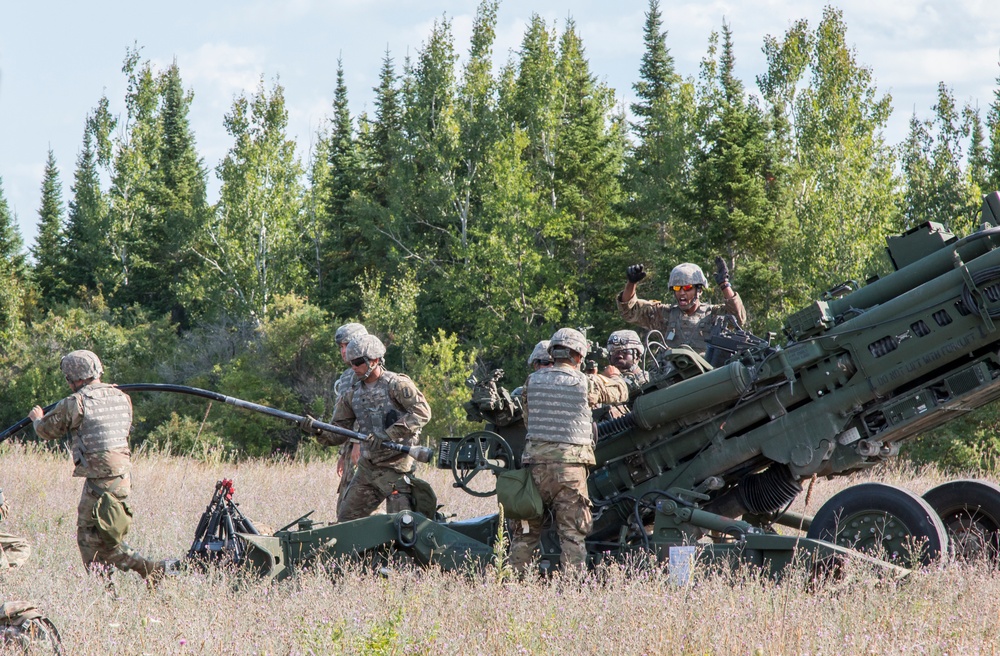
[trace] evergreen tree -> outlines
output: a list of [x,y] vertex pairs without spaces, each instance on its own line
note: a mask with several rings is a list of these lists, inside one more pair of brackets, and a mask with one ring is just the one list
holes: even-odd
[[426,271],[434,271],[438,277],[450,275],[450,264],[457,255],[459,228],[453,212],[456,195],[454,178],[459,149],[456,104],[455,53],[450,21],[445,18],[434,23],[430,37],[418,53],[416,63],[403,90],[405,107],[403,122],[406,147],[403,155],[412,165],[406,170],[397,169],[396,184],[407,190],[403,216],[396,216],[386,232],[396,248],[408,258],[414,260]]
[[619,183],[624,153],[623,125],[611,115],[614,104],[613,93],[590,72],[583,45],[573,20],[569,19],[560,40],[558,67],[561,95],[558,137],[555,142],[554,175],[559,221],[547,228],[553,232],[562,229],[567,243],[565,270],[574,272],[582,320],[598,322],[595,313],[608,307],[621,281],[606,276],[607,268],[619,267],[625,255],[622,239],[625,235],[624,224],[615,209],[622,199]]
[[107,206],[100,184],[100,173],[97,149],[95,145],[96,116],[92,114],[87,119],[87,125],[84,131],[83,146],[77,158],[77,166],[72,187],[73,197],[70,201],[66,231],[66,282],[72,294],[77,294],[81,289],[93,292],[101,286],[101,274],[113,266],[105,237],[107,216]]
[[111,185],[109,191],[108,244],[116,265],[106,281],[108,295],[117,306],[127,306],[140,303],[144,298],[143,270],[153,266],[142,255],[153,248],[144,243],[145,223],[151,222],[153,173],[159,166],[157,159],[159,153],[161,134],[157,120],[158,88],[151,65],[147,62],[141,64],[138,48],[128,50],[122,69],[127,81],[126,98],[126,115],[120,132],[113,145],[113,161],[109,162]]
[[0,259],[10,264],[11,270],[23,279],[26,275],[28,268],[24,248],[24,244],[17,221],[17,217],[11,210],[4,193],[2,176],[0,176]]
[[116,145],[110,194],[109,234],[118,269],[113,297],[118,305],[137,304],[158,314],[169,313],[172,321],[183,327],[189,326],[190,314],[202,312],[199,261],[191,247],[191,241],[201,230],[207,219],[205,171],[197,155],[188,117],[193,94],[184,91],[176,62],[158,75],[149,62],[140,64],[138,50],[130,50],[122,67],[128,81],[126,98],[127,116],[124,129]]
[[21,314],[25,292],[25,283],[28,272],[28,268],[23,250],[23,241],[14,215],[11,211],[3,191],[2,177],[0,180],[0,342],[7,344],[21,331]]
[[639,72],[640,80],[633,85],[637,100],[630,106],[635,119],[630,125],[637,141],[626,162],[624,186],[630,202],[623,210],[634,218],[637,232],[647,238],[634,242],[633,260],[652,262],[669,253],[675,224],[688,220],[689,213],[685,193],[689,183],[692,150],[694,143],[694,84],[691,80],[684,81],[675,69],[673,58],[666,44],[667,32],[662,29],[663,23],[658,0],[650,0],[644,27],[644,51]]
[[303,202],[301,259],[312,289],[311,297],[319,300],[329,282],[330,271],[326,264],[329,254],[323,251],[327,233],[327,214],[330,167],[329,159],[330,143],[329,131],[322,124],[317,130],[311,144],[307,162],[307,185]]
[[153,267],[146,270],[143,281],[146,290],[144,305],[158,312],[170,312],[172,321],[186,328],[189,324],[189,313],[204,311],[199,301],[202,295],[198,280],[200,261],[191,249],[193,236],[199,233],[207,221],[206,174],[203,164],[196,151],[195,140],[188,117],[193,94],[184,91],[178,66],[175,60],[159,78],[160,107],[158,120],[161,136],[151,197],[154,207],[142,229],[144,236],[143,258]]
[[524,154],[536,186],[545,193],[538,196],[550,212],[555,212],[557,202],[554,180],[555,156],[555,143],[557,138],[559,107],[558,100],[561,96],[561,80],[557,71],[557,35],[554,30],[550,30],[542,18],[533,14],[521,44],[516,77],[513,87],[501,101],[504,118],[512,124],[523,128],[528,136],[529,142]]
[[456,121],[459,127],[459,165],[456,171],[456,187],[455,210],[458,217],[460,237],[460,246],[466,264],[468,263],[469,225],[481,202],[478,186],[485,155],[499,137],[499,126],[497,120],[496,85],[492,75],[492,57],[498,4],[497,0],[482,0],[478,7],[473,27],[472,41],[468,60],[464,68],[456,105]]
[[35,245],[30,249],[35,260],[34,277],[38,285],[44,307],[49,308],[67,300],[68,290],[66,283],[66,242],[64,228],[64,209],[61,184],[54,154],[50,147],[46,163],[41,190],[41,201],[39,211],[38,233]]
[[685,260],[699,263],[711,275],[708,265],[717,256],[723,256],[734,276],[740,271],[739,288],[750,297],[762,294],[772,284],[763,270],[753,280],[740,268],[749,262],[766,262],[781,227],[771,201],[769,180],[774,177],[777,155],[770,140],[767,121],[755,98],[747,98],[741,81],[735,76],[732,34],[728,25],[723,24],[721,51],[715,60],[714,41],[703,67],[699,112],[701,116],[689,200],[693,215],[681,242],[688,245]]
[[336,280],[333,274],[342,275],[338,271],[340,262],[351,259],[352,245],[356,244],[359,236],[357,228],[351,225],[348,207],[353,195],[359,188],[360,156],[349,109],[347,92],[342,61],[338,60],[336,88],[334,98],[334,111],[329,139],[326,147],[327,165],[322,193],[324,204],[319,269],[317,281],[318,296],[323,307],[335,306],[337,297],[352,287],[353,278],[346,280]]

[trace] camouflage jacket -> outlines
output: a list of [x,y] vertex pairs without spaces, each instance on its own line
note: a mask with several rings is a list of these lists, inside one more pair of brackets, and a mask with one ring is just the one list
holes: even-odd
[[[431,419],[431,409],[425,398],[408,376],[384,370],[374,384],[358,380],[338,398],[331,423],[369,435],[373,434],[396,443],[413,445],[417,443],[420,431]],[[366,442],[361,447],[361,456],[375,466],[407,472],[413,468],[413,460],[408,456],[386,449],[371,450]],[[322,432],[317,439],[322,443],[332,445],[344,444],[348,437]],[[386,421],[393,412],[396,419],[391,423]]]
[[700,303],[694,313],[688,314],[675,304],[665,304],[657,300],[647,301],[634,296],[627,302],[622,302],[620,292],[616,300],[619,312],[623,320],[649,330],[661,331],[666,346],[672,348],[682,345],[687,345],[703,356],[707,348],[706,340],[709,336],[717,318],[733,315],[742,326],[746,322],[747,316],[745,308],[738,294],[724,303],[716,305]]
[[[83,392],[90,388],[106,388],[111,386],[96,382],[61,400],[51,411],[33,422],[33,428],[40,438],[50,440],[61,439],[69,434],[73,440],[72,449],[74,468],[73,477],[100,478],[116,476],[129,472],[131,467],[129,447],[83,453],[76,443],[77,438],[72,434],[82,426],[85,417]],[[131,418],[131,398],[123,392],[116,390],[127,404],[129,421]]]

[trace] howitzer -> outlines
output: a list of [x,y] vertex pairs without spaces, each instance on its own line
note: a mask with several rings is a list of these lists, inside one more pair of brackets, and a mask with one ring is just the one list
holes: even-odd
[[[952,481],[919,496],[879,482],[847,488],[809,517],[790,517],[783,513],[802,490],[802,482],[815,476],[835,477],[874,467],[898,454],[900,442],[1000,397],[1000,227],[1000,193],[985,195],[982,210],[983,229],[961,240],[936,223],[925,223],[887,241],[893,272],[863,286],[853,283],[841,285],[786,320],[784,345],[727,330],[709,340],[711,363],[686,347],[661,352],[655,369],[625,416],[601,423],[589,489],[596,513],[587,546],[594,561],[642,547],[665,557],[673,545],[702,544],[704,557],[727,553],[752,561],[759,558],[761,539],[771,544],[772,567],[788,561],[795,548],[820,552],[832,545],[862,548],[901,558],[914,541],[924,545],[918,555],[925,560],[949,554],[949,534],[953,550],[997,552],[1000,547],[1000,488],[987,481]],[[495,462],[518,462],[524,433],[506,439],[511,428],[489,423],[471,451],[456,438],[441,448],[454,458],[438,464],[458,471],[495,469]],[[543,537],[540,558],[549,565],[559,561],[554,533]],[[773,523],[806,528],[806,538],[773,535]],[[481,457],[488,453],[505,454],[504,458]]]
[[[982,230],[961,240],[932,222],[887,240],[894,271],[865,285],[843,284],[785,320],[785,344],[727,329],[709,339],[708,359],[685,347],[663,350],[626,415],[600,423],[595,452],[597,464],[587,480],[595,518],[586,546],[591,564],[644,551],[666,563],[675,549],[694,544],[700,560],[752,564],[778,572],[801,559],[824,565],[841,558],[878,558],[889,573],[904,573],[895,563],[1000,551],[1000,486],[982,480],[951,481],[919,496],[895,486],[872,482],[845,488],[808,517],[786,511],[813,476],[836,477],[871,468],[895,456],[902,441],[1000,397],[1000,228],[1000,193],[984,197]],[[253,538],[249,556],[263,575],[282,577],[293,567],[319,557],[397,555],[418,563],[454,568],[487,561],[502,530],[498,514],[460,522],[435,522],[410,511],[323,526],[304,518],[271,536]],[[490,493],[472,485],[473,479],[519,465],[525,433],[517,399],[499,385],[499,374],[469,382],[474,389],[467,413],[486,422],[485,430],[440,441],[437,466],[452,469],[457,485],[476,495]],[[542,534],[537,559],[542,570],[557,567],[560,553],[554,526]],[[774,525],[805,529],[805,535],[779,535]]]

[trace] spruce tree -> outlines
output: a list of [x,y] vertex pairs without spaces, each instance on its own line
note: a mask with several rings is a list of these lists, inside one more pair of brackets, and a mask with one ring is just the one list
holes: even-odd
[[620,281],[608,279],[607,270],[620,264],[626,255],[622,240],[628,236],[616,208],[622,198],[619,183],[624,151],[621,124],[613,118],[614,94],[592,74],[574,21],[569,19],[559,42],[560,111],[558,115],[559,132],[555,143],[554,172],[557,206],[566,241],[564,265],[567,271],[574,271],[582,321],[600,321],[595,314],[609,307]]
[[66,283],[66,241],[64,229],[64,206],[62,196],[62,188],[54,153],[50,147],[44,171],[39,211],[38,232],[35,245],[31,249],[34,260],[34,278],[41,294],[43,307],[50,309],[68,299],[68,287]]
[[98,158],[94,143],[95,138],[91,125],[92,117],[88,117],[88,125],[84,132],[83,145],[77,160],[66,228],[66,282],[72,294],[77,294],[81,289],[92,292],[97,290],[100,285],[100,273],[113,265],[107,259],[106,243],[104,234],[107,210],[105,200],[100,185]]
[[645,237],[636,241],[633,257],[636,261],[654,262],[670,251],[671,237],[678,223],[686,220],[690,213],[687,209],[685,194],[690,173],[690,161],[694,140],[694,86],[692,80],[684,81],[674,68],[674,60],[668,47],[658,0],[650,0],[643,31],[645,48],[639,71],[640,80],[633,85],[637,100],[630,107],[635,120],[630,124],[636,143],[627,160],[623,184],[630,200],[624,210],[635,219],[635,229]]
[[338,297],[353,288],[353,281],[356,271],[344,272],[342,262],[352,259],[351,252],[361,236],[359,228],[351,219],[348,210],[352,197],[361,188],[359,153],[348,103],[348,93],[344,78],[343,62],[338,59],[336,84],[330,134],[324,149],[326,156],[326,170],[322,189],[323,207],[321,230],[321,246],[319,259],[318,298],[322,307],[335,307]]
[[2,178],[0,178],[0,341],[7,345],[21,330],[21,316],[28,269],[23,247],[23,241],[14,215],[10,209],[3,190]]
[[12,271],[23,279],[27,273],[27,262],[24,250],[24,244],[17,221],[17,217],[10,208],[4,193],[2,176],[0,176],[0,259],[9,263]]

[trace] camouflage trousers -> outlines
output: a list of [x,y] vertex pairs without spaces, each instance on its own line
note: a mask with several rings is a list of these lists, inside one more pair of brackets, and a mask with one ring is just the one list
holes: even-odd
[[388,514],[412,509],[412,490],[406,474],[389,468],[374,466],[367,459],[362,458],[338,508],[338,521],[342,522],[369,516],[386,500]]
[[[546,509],[552,511],[562,552],[561,561],[564,571],[573,568],[583,568],[586,564],[586,552],[585,539],[592,529],[592,517],[587,486],[588,466],[581,464],[553,463],[539,463],[529,465],[532,478],[540,494]],[[539,541],[545,520],[544,516],[538,519],[516,521],[511,541],[510,564],[516,571],[523,572],[527,570]]]
[[360,447],[352,442],[347,442],[341,449],[337,465],[337,469],[342,472],[337,491],[338,498],[336,507],[338,515],[348,488],[357,470],[360,451]]
[[137,571],[144,579],[157,569],[157,563],[147,559],[123,542],[111,545],[106,543],[98,532],[93,514],[99,498],[106,491],[110,491],[119,501],[126,501],[131,489],[130,473],[121,476],[105,478],[87,478],[78,506],[77,541],[84,566],[90,571],[102,567],[115,567],[124,571]]
[[0,571],[14,568],[24,564],[29,559],[31,552],[31,548],[27,541],[20,537],[4,533],[0,533]]

